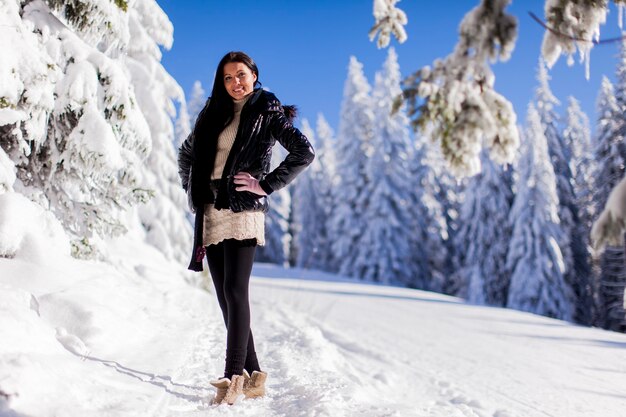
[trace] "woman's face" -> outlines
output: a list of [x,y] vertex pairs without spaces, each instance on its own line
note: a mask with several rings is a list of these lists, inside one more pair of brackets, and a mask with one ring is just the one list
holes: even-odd
[[258,77],[244,63],[238,62],[226,63],[224,67],[224,85],[228,93],[233,99],[237,100],[241,99],[253,91],[254,85]]

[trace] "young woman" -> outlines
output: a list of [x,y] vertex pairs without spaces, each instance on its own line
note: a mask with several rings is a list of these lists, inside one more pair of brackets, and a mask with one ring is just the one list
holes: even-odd
[[[228,52],[218,65],[211,96],[199,116],[192,132],[180,148],[178,157],[179,173],[191,207],[195,214],[194,247],[189,270],[201,271],[205,253],[227,330],[225,376],[210,383],[218,389],[212,404],[233,404],[242,393],[247,399],[264,396],[267,373],[261,371],[256,355],[250,324],[250,311],[248,295],[249,282],[256,246],[264,244],[264,216],[268,208],[267,196],[291,182],[314,159],[314,152],[308,139],[291,124],[296,111],[291,106],[282,106],[273,93],[257,88],[259,72],[253,60],[243,52]],[[270,173],[271,150],[276,140],[288,150],[288,156]]]

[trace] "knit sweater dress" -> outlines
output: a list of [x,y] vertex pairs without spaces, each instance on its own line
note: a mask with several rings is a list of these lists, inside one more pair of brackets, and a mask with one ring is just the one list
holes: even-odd
[[[203,246],[214,245],[226,239],[242,240],[255,238],[258,246],[264,246],[265,242],[265,216],[263,212],[245,211],[236,213],[228,209],[216,210],[213,204],[207,204],[205,208],[203,236]],[[250,95],[240,100],[234,100],[234,116],[232,121],[220,134],[218,138],[216,158],[211,178],[213,180],[221,178],[225,164],[235,139],[239,125],[242,108]]]

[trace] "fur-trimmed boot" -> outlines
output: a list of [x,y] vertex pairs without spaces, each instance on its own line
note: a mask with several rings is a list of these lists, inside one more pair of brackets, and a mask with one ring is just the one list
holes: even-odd
[[260,371],[253,371],[252,375],[249,375],[247,371],[244,370],[244,378],[243,393],[246,399],[250,398],[251,399],[262,397],[265,395],[265,384],[267,377],[267,373]]
[[242,375],[233,375],[231,380],[224,377],[217,380],[210,381],[211,385],[217,388],[217,392],[211,403],[213,405],[217,405],[224,404],[233,405],[239,397],[243,394],[244,376]]

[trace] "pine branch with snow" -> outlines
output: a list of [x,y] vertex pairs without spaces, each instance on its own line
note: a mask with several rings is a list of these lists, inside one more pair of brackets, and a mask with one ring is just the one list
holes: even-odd
[[[595,43],[600,41],[600,26],[605,23],[608,10],[608,0],[589,1],[585,0],[545,0],[544,10],[549,29],[545,32],[542,44],[542,54],[550,68],[562,54],[568,55],[568,62],[572,64],[574,52],[578,51],[581,62],[585,64],[585,70],[586,78],[589,79],[590,53]],[[613,0],[620,10],[619,14],[622,15],[622,9],[626,2],[622,0]],[[622,26],[621,17],[618,25]]]
[[[494,90],[495,78],[490,68],[492,62],[508,60],[515,45],[517,34],[517,20],[503,11],[511,0],[482,0],[480,4],[466,15],[461,23],[459,41],[453,53],[444,59],[436,59],[432,65],[423,67],[405,80],[406,87],[402,98],[398,97],[397,106],[404,100],[409,103],[409,113],[415,130],[433,125],[432,129],[454,174],[458,176],[471,176],[480,171],[480,150],[487,148],[492,159],[499,163],[510,163],[520,140],[516,128],[516,115],[510,102]],[[605,22],[608,9],[608,0],[591,1],[581,0],[545,0],[545,12],[550,26],[546,32],[541,52],[551,67],[563,52],[571,56],[577,49],[586,65],[587,79],[589,72],[589,54],[594,42],[599,39],[599,26]],[[375,23],[369,34],[373,40],[379,30],[378,47],[388,46],[391,32],[402,42],[407,38],[402,25],[407,23],[406,14],[396,6],[397,0],[373,0]],[[621,28],[623,11],[626,0],[613,0],[619,10],[619,24]]]
[[[172,119],[175,115],[172,99],[184,99],[181,89],[162,66],[159,45],[170,47],[172,40],[172,25],[154,0],[137,0],[128,4],[122,1],[50,2],[52,9],[39,0],[24,3],[11,2],[1,18],[15,28],[1,43],[11,42],[0,65],[2,79],[10,80],[1,89],[0,123],[2,131],[2,151],[14,164],[15,180],[11,176],[11,169],[2,169],[3,189],[15,189],[52,211],[62,222],[73,240],[74,254],[78,256],[93,256],[103,238],[118,235],[138,225],[144,225],[147,238],[162,249],[166,255],[182,254],[189,241],[175,241],[186,237],[184,231],[190,229],[184,219],[184,195],[179,187],[173,146],[174,130]],[[151,204],[135,217],[134,207],[151,199]],[[110,24],[97,25],[86,18]]]
[[404,27],[408,22],[406,15],[403,11],[394,5],[401,0],[374,0],[373,9],[373,14],[376,21],[374,25],[370,30],[369,35],[370,41],[373,41],[378,34],[377,47],[382,48],[388,46],[390,41],[390,36],[392,33],[401,44],[408,38]]
[[485,0],[465,16],[460,26],[460,39],[453,52],[444,59],[437,59],[432,66],[427,66],[416,72],[405,80],[404,98],[409,104],[409,112],[414,128],[432,126],[433,135],[438,140],[452,171],[459,176],[471,176],[480,171],[480,152],[483,147],[487,148],[492,159],[499,163],[512,162],[519,141],[516,123],[516,116],[511,103],[494,90],[495,78],[489,66],[489,62],[509,60],[517,35],[517,20],[505,12],[509,0]]
[[607,246],[624,246],[624,233],[626,233],[626,177],[622,181],[615,186],[609,195],[604,209],[593,224],[591,235],[594,246],[597,250],[602,250]]
[[130,33],[127,19],[128,5],[128,0],[45,0],[52,12],[65,24],[73,29],[86,43],[97,46],[100,51],[104,52],[111,49],[125,50],[130,40]]

